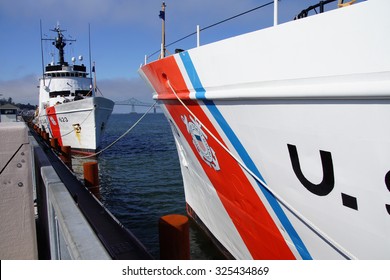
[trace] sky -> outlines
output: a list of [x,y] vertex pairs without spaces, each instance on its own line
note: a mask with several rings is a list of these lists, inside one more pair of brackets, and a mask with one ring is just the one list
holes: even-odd
[[[40,21],[42,25],[43,38],[54,38],[55,32],[49,31],[59,24],[66,38],[76,40],[65,47],[65,60],[70,62],[72,57],[83,56],[83,63],[89,68],[89,56],[96,65],[97,86],[105,97],[118,101],[135,98],[144,103],[153,103],[151,90],[139,76],[138,69],[145,59],[145,55],[149,55],[159,50],[161,42],[161,20],[159,16],[162,0],[154,0],[17,0],[7,1],[0,1],[0,98],[12,98],[14,103],[38,104],[38,90],[39,78],[42,74],[42,56],[45,65],[53,60],[51,53],[58,53],[49,41],[42,41],[42,52],[41,44]],[[273,0],[166,0],[166,43],[168,44],[196,31],[196,26],[205,27],[272,1]],[[273,26],[273,4],[201,32],[200,37],[201,45],[264,28]],[[290,21],[302,10],[320,1],[318,0],[279,0],[279,24]],[[176,48],[189,49],[196,46],[196,36],[192,36],[167,48],[172,54]],[[115,106],[114,113],[130,112],[130,106]],[[335,8],[337,4],[335,2],[328,5],[327,10]],[[148,57],[148,62],[158,59],[158,55]],[[91,52],[89,52],[89,27],[90,29]],[[137,107],[137,111],[146,110]]]

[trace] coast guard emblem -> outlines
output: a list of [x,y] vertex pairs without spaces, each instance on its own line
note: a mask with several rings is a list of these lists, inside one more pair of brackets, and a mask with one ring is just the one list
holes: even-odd
[[186,126],[188,133],[190,133],[192,137],[192,141],[196,148],[196,149],[201,157],[209,166],[213,168],[217,171],[220,169],[217,158],[214,151],[208,144],[207,139],[207,135],[203,131],[199,122],[190,116],[190,122],[185,115],[180,117]]

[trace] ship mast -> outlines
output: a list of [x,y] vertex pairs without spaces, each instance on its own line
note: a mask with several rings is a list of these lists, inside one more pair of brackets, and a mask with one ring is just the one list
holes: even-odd
[[64,50],[67,41],[75,41],[77,40],[65,39],[62,33],[63,32],[67,30],[61,30],[59,26],[57,25],[58,26],[51,30],[52,31],[57,32],[57,36],[52,44],[58,49],[59,53],[59,64],[62,65],[66,65],[67,63],[65,62],[64,55]]

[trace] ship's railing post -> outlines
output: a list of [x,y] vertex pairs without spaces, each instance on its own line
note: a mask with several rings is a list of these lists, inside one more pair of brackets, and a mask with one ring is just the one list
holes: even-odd
[[278,25],[278,1],[280,0],[274,0],[274,26]]
[[201,46],[200,45],[200,27],[201,26],[197,25],[197,47]]

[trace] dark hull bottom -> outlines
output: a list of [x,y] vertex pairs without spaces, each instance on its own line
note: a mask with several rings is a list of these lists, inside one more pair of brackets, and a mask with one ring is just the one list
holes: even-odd
[[[72,154],[74,154],[82,156],[92,156],[98,152],[99,152],[99,150],[89,149],[82,149],[72,148],[71,150]],[[93,156],[96,157],[97,157],[97,155]]]
[[188,203],[186,203],[186,208],[188,216],[192,219],[207,236],[213,243],[221,253],[226,259],[233,260],[235,259],[230,253],[218,240],[210,231],[198,216],[196,213]]

